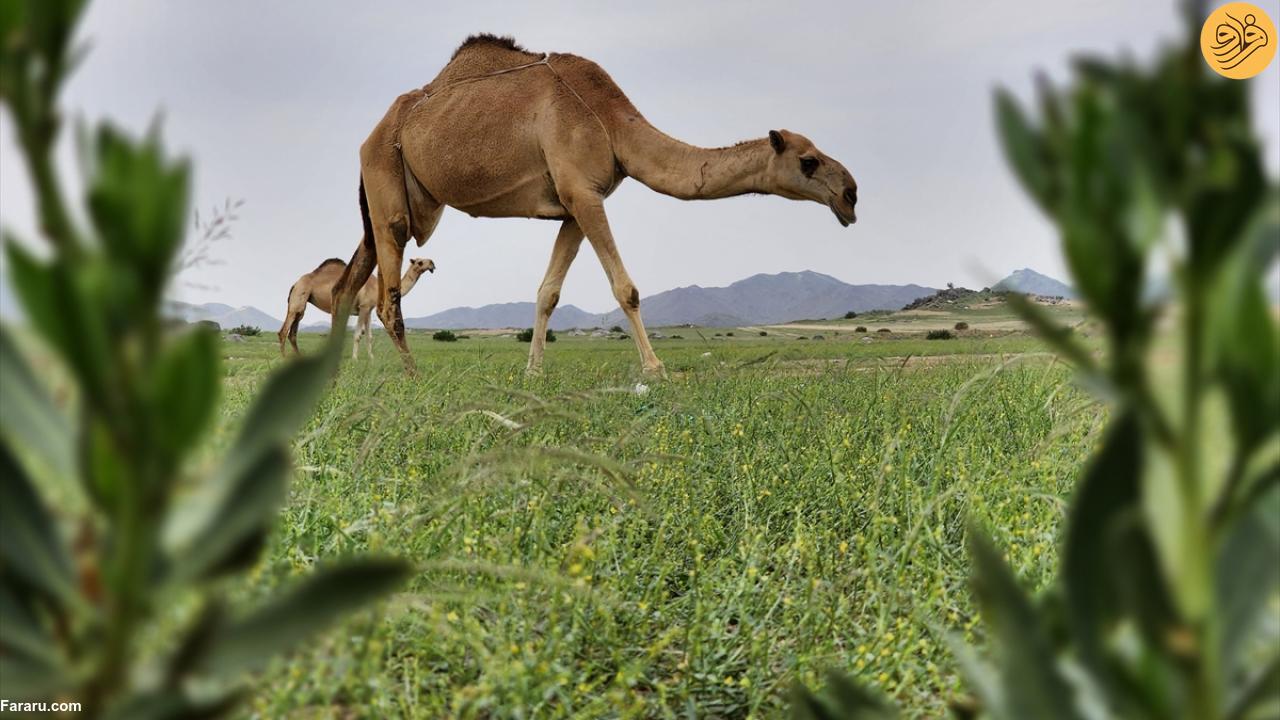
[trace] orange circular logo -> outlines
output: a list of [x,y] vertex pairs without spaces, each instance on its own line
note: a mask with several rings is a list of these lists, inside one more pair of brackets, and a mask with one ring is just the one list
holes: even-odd
[[1201,49],[1207,64],[1217,73],[1227,78],[1244,79],[1252,77],[1264,70],[1275,56],[1277,42],[1275,25],[1263,10],[1248,2],[1230,2],[1214,10],[1205,21],[1201,34]]

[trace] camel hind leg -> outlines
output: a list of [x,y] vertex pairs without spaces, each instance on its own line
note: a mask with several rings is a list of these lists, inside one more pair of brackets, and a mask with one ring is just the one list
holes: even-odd
[[[404,249],[410,238],[416,236],[420,245],[424,244],[437,224],[444,207],[427,196],[416,180],[407,177],[399,146],[376,141],[372,136],[361,148],[361,166],[366,228],[372,233],[377,261],[380,292],[377,306],[379,317],[400,353],[406,369],[412,373],[415,367],[407,345],[401,307],[401,273]],[[409,205],[411,193],[413,197],[413,209]],[[412,187],[406,184],[406,180],[412,180]]]
[[307,293],[300,290],[297,283],[290,289],[284,322],[278,334],[281,356],[286,356],[285,345],[286,338],[291,344],[295,355],[300,354],[296,340],[299,325],[307,304]]
[[578,252],[583,236],[583,231],[577,221],[570,219],[563,222],[557,236],[549,265],[537,295],[534,327],[527,367],[527,372],[533,374],[538,373],[541,369],[548,322],[559,300],[561,288],[565,277]]

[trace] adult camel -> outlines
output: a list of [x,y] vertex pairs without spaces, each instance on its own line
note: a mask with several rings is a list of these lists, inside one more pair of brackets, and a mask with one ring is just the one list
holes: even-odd
[[641,319],[639,292],[623,265],[602,203],[626,177],[633,177],[655,191],[682,199],[716,199],[755,192],[824,204],[845,227],[854,222],[857,184],[843,165],[822,153],[804,136],[785,130],[771,130],[767,137],[717,149],[695,147],[669,137],[649,124],[604,70],[592,61],[570,54],[533,54],[509,39],[485,34],[467,38],[432,83],[399,96],[360,148],[360,203],[365,236],[334,291],[334,307],[349,303],[377,264],[383,283],[377,312],[411,372],[413,367],[405,339],[398,281],[404,249],[411,237],[424,245],[448,205],[476,217],[527,217],[562,221],[548,268],[538,292],[528,370],[541,369],[546,324],[559,299],[561,285],[585,234],[605,270],[614,295],[627,318],[646,373],[662,373],[662,364],[652,350]]

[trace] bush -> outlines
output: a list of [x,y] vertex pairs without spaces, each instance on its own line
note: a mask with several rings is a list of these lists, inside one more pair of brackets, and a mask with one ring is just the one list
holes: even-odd
[[670,339],[676,340],[680,340],[684,339],[682,335],[676,334],[670,336]]
[[758,334],[760,337],[764,337],[768,335],[769,334],[765,331],[761,330]]
[[734,336],[734,332],[728,332],[724,334],[728,337],[732,337]]
[[208,320],[201,320],[194,323],[195,328],[216,333],[221,332],[221,326],[216,321]]
[[876,332],[886,334],[891,333],[891,330],[888,328],[881,328],[876,331]]
[[432,339],[436,341],[447,342],[454,342],[459,339],[456,334],[449,330],[439,330],[432,335]]
[[[1280,463],[1275,452],[1280,413],[1280,328],[1267,297],[1266,274],[1280,246],[1280,188],[1268,172],[1266,134],[1253,126],[1249,87],[1204,70],[1199,41],[1207,3],[1187,3],[1183,41],[1160,52],[1150,64],[1090,57],[1065,88],[1044,81],[1034,102],[1023,106],[1008,91],[998,91],[994,112],[1008,163],[1036,207],[1056,225],[1073,282],[1108,345],[1100,356],[1029,298],[1010,292],[1005,300],[1080,377],[1079,386],[1096,396],[1088,410],[1108,419],[1089,461],[1073,475],[1071,499],[1064,510],[1056,575],[1023,583],[1007,529],[994,526],[995,539],[976,517],[966,534],[985,651],[959,655],[984,718],[1094,718],[1181,717],[1209,720],[1275,717],[1280,650],[1275,631],[1275,599],[1280,591],[1280,541],[1275,520]],[[809,717],[893,717],[896,713],[848,680],[834,678],[824,699],[797,693],[797,706],[815,709]],[[1172,259],[1172,313],[1161,313],[1144,297],[1154,256]]]
[[228,334],[236,334],[248,337],[257,336],[261,334],[261,329],[256,326],[240,325],[229,330]]
[[926,335],[926,339],[931,340],[949,340],[955,337],[951,331],[944,329],[937,329],[935,330],[930,330]]
[[845,312],[844,319],[854,319],[859,315],[854,311]]
[[864,333],[868,332],[867,328],[864,326],[857,326],[854,331],[857,333]]
[[[341,332],[319,354],[280,364],[256,393],[249,391],[243,421],[234,437],[213,439],[225,374],[216,323],[200,323],[176,333],[165,322],[162,293],[179,259],[188,224],[191,163],[166,151],[157,128],[138,138],[108,123],[78,127],[86,203],[79,205],[53,172],[60,119],[75,115],[59,105],[59,93],[83,46],[72,33],[86,2],[4,2],[0,14],[0,96],[20,154],[33,174],[34,205],[49,252],[35,251],[35,242],[5,242],[8,275],[35,338],[45,341],[34,369],[14,332],[0,325],[0,386],[5,396],[0,431],[0,697],[34,703],[70,699],[83,704],[84,717],[219,717],[232,713],[247,673],[348,613],[391,591],[412,574],[407,563],[383,559],[329,559],[265,592],[237,593],[250,569],[274,566],[263,558],[288,491],[293,441],[334,377],[341,352]],[[74,308],[75,332],[69,332],[60,313]],[[42,380],[51,374],[60,379],[56,398]]]
[[[531,342],[533,337],[533,328],[526,328],[526,329],[517,333],[515,337],[519,342]],[[555,342],[556,338],[553,331],[549,328],[548,328],[545,335],[545,342]]]
[[623,333],[625,332],[622,327],[618,325],[613,325],[609,330],[609,332],[614,333]]
[[970,325],[966,322],[960,321],[962,322],[957,322],[954,326],[954,330],[961,331],[968,330]]

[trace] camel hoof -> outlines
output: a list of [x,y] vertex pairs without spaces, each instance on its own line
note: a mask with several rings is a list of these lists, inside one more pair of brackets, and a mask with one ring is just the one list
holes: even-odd
[[667,379],[667,373],[665,369],[665,366],[660,363],[655,366],[647,366],[642,369],[642,376],[648,379],[664,380]]

